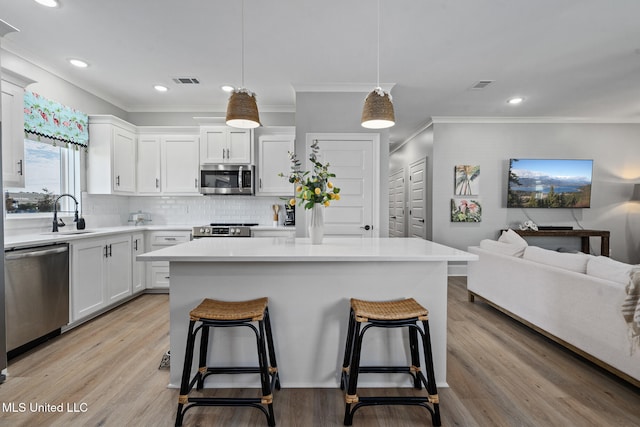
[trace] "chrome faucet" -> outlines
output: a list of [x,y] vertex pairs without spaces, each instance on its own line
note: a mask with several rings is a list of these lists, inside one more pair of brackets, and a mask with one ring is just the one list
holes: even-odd
[[58,227],[62,227],[66,225],[62,220],[63,219],[58,219],[57,214],[57,209],[58,201],[63,197],[67,196],[73,199],[75,203],[75,207],[74,222],[78,223],[79,219],[78,208],[79,204],[77,200],[73,195],[69,194],[62,194],[55,199],[54,206],[54,210],[53,225],[52,232],[58,232]]

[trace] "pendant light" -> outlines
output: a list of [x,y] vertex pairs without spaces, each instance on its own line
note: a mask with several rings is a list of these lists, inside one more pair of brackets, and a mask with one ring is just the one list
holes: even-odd
[[228,102],[226,117],[226,125],[238,128],[255,128],[261,126],[256,100],[256,95],[244,87],[244,0],[242,2],[242,21],[241,28],[242,32],[241,41],[241,87],[233,90]]
[[377,86],[373,91],[369,93],[365,100],[362,114],[361,125],[366,128],[373,129],[378,129],[389,128],[395,124],[395,118],[391,95],[380,87],[380,8],[380,0],[378,0],[377,5]]

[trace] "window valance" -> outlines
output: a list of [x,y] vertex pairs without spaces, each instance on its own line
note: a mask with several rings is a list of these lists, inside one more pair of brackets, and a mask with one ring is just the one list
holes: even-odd
[[88,116],[84,113],[45,98],[36,93],[25,91],[24,100],[24,124],[25,132],[39,136],[63,142],[73,144],[77,147],[88,147],[89,136],[88,133]]

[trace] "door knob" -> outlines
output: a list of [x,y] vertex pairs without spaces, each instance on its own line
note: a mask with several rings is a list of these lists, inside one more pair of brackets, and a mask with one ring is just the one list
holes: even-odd
[[364,226],[359,228],[369,231],[368,230],[372,229],[372,227],[368,225],[366,225]]

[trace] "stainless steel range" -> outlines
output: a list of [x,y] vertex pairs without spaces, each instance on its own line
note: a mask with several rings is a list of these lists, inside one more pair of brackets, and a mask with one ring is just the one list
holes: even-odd
[[226,223],[211,223],[211,224],[202,226],[194,227],[192,233],[194,239],[208,237],[251,237],[251,228],[249,227],[259,225],[254,223],[234,223],[230,224]]

